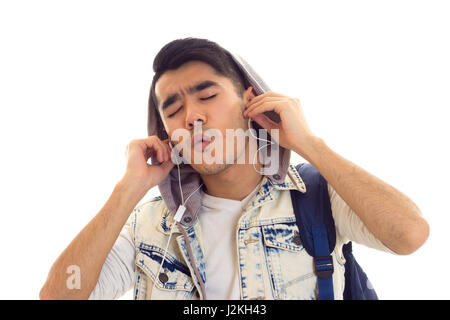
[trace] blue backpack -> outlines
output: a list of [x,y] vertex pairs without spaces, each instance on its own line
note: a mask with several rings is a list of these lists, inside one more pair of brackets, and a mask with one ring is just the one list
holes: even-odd
[[[305,184],[307,192],[303,194],[297,190],[291,190],[291,197],[300,237],[304,247],[308,253],[314,260],[315,271],[318,283],[318,300],[334,300],[334,296],[332,275],[334,270],[331,254],[335,247],[336,241],[336,233],[334,220],[332,214],[330,201],[328,191],[328,183],[318,171],[310,163],[303,163],[295,166]],[[345,266],[345,287],[343,295],[344,300],[377,300],[378,298],[369,281],[366,275],[355,259],[352,253],[352,243],[350,242],[343,246],[343,254],[346,261]]]

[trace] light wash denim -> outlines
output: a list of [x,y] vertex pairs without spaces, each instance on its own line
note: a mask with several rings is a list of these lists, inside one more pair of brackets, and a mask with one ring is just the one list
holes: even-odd
[[[236,226],[237,247],[233,249],[237,256],[241,299],[316,299],[317,291],[317,279],[313,270],[313,259],[306,251],[299,240],[298,233],[289,190],[296,189],[306,193],[306,186],[293,165],[289,165],[288,173],[284,182],[278,184],[264,176],[260,189],[248,203]],[[204,283],[208,282],[205,271],[205,259],[202,247],[202,232],[198,219],[190,226],[175,225],[163,266],[162,271],[166,276],[166,283],[161,282],[158,272],[174,220],[161,197],[157,197],[135,208],[126,225],[134,242],[136,251],[135,268],[134,299],[204,299],[200,285],[193,268],[194,263]],[[342,299],[344,287],[344,260],[342,252],[342,245],[349,240],[337,233],[336,247],[332,254],[334,266],[333,282],[335,299]],[[179,228],[183,228],[190,241],[191,251],[195,261],[190,260],[185,239]],[[151,290],[155,281],[155,289]]]

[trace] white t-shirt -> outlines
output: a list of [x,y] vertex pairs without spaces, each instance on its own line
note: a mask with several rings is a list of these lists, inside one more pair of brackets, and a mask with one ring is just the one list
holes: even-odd
[[239,300],[240,296],[238,272],[237,254],[236,231],[238,221],[247,203],[260,188],[260,183],[246,198],[241,201],[215,197],[202,192],[202,206],[199,213],[199,219],[203,236],[203,248],[206,259],[206,296],[212,300]]
[[[240,296],[236,244],[236,233],[237,223],[246,203],[260,189],[260,183],[246,198],[241,201],[215,197],[202,192],[202,205],[198,215],[203,235],[203,248],[206,261],[206,295],[208,299],[229,300],[239,300]],[[104,263],[97,283],[89,298],[90,300],[111,299],[117,299],[132,287],[134,279],[134,272],[135,248],[129,232],[124,229],[120,234]],[[364,225],[358,217],[328,183],[330,201],[337,232],[343,237],[372,248],[396,254],[381,243]]]

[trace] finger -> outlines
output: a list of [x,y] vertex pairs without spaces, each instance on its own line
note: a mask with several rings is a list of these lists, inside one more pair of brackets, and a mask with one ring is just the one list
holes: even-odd
[[269,98],[282,98],[287,96],[271,91],[269,91],[257,96],[256,96],[252,99],[246,104],[252,104],[261,101],[262,99]]
[[165,139],[163,140],[162,141],[162,142],[166,151],[167,156],[166,161],[171,159],[172,155],[172,147],[170,145],[170,139]]
[[139,140],[141,148],[143,149],[147,160],[151,157],[155,156],[156,153],[156,158],[159,162],[163,162],[164,160],[164,151],[165,153],[164,147],[161,141],[158,137],[152,136],[146,139]]
[[172,147],[170,145],[170,139],[166,139],[161,141],[165,151],[165,161],[168,161],[172,159]]
[[169,139],[165,139],[163,140],[159,140],[159,142],[162,148],[162,157],[164,162],[170,160],[171,158],[171,148],[169,145],[170,140]]
[[279,114],[279,111],[280,105],[284,102],[280,100],[276,101],[274,101],[261,103],[252,107],[252,109],[244,111],[244,116],[247,117],[251,118],[257,114],[268,111],[274,111]]
[[244,115],[246,115],[253,109],[263,104],[276,101],[283,102],[284,100],[283,98],[275,97],[266,97],[266,98],[261,100],[258,102],[252,103],[246,106],[246,108],[244,112]]
[[167,173],[173,168],[175,164],[171,161],[167,161],[163,162],[160,166],[163,171]]
[[169,142],[163,141],[164,153],[164,157],[165,161],[166,161],[170,160],[171,156],[171,148],[168,143]]
[[161,151],[160,150],[161,148],[162,147],[156,144],[155,145],[149,146],[147,146],[144,155],[145,159],[147,162],[149,158],[153,158],[156,157],[156,159],[160,162],[161,162],[161,158],[160,155]]
[[279,129],[279,125],[270,119],[265,115],[262,113],[254,116],[253,119],[255,121],[262,127],[267,130]]
[[161,161],[159,162],[164,162],[168,161],[170,157],[169,156],[169,148],[168,144],[160,140],[159,143],[159,144],[161,147]]

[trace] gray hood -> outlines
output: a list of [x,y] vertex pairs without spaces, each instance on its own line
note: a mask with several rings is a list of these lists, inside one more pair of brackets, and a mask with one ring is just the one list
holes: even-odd
[[[198,191],[193,194],[191,193],[201,186],[202,181],[199,173],[188,164],[183,163],[179,165],[181,182],[183,193],[183,198],[186,199],[190,196],[189,200],[185,203],[186,209],[180,223],[185,226],[189,226],[193,224],[197,218],[197,214],[201,206],[201,192]],[[178,208],[182,204],[178,178],[178,170],[176,164],[166,178],[158,186],[162,197],[167,207],[171,213],[175,214]],[[244,59],[238,55],[230,53],[230,54],[246,81],[246,88],[251,85],[254,89],[255,96],[271,90],[266,84]],[[290,151],[278,145],[279,151],[279,167],[278,172],[266,177],[275,182],[282,183],[285,179],[290,161]],[[155,112],[150,111],[148,119],[148,136],[156,135],[163,140],[167,138],[167,134],[163,130],[157,120]],[[279,122],[279,116],[273,112],[267,112],[266,115],[274,121]],[[154,157],[151,157],[151,164],[159,164],[158,160]],[[252,122],[253,128],[257,130],[261,128],[256,122]],[[272,145],[269,144],[267,152],[271,154]]]

